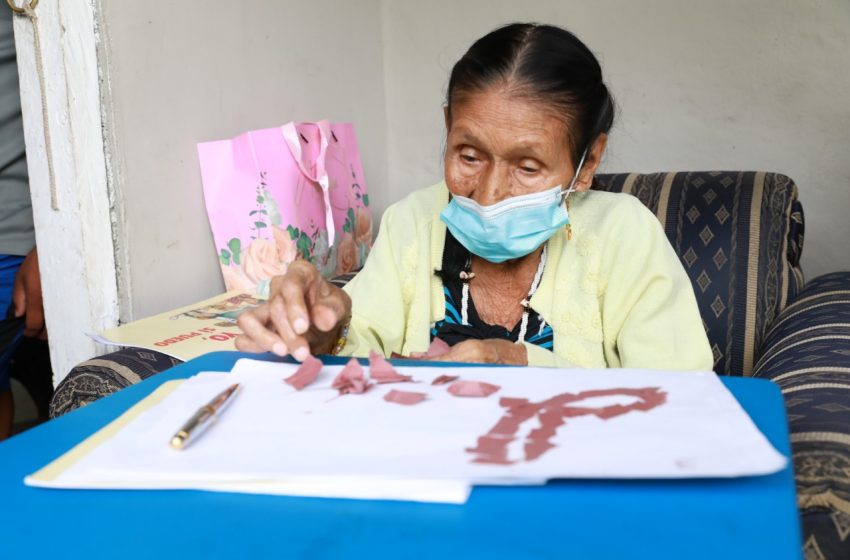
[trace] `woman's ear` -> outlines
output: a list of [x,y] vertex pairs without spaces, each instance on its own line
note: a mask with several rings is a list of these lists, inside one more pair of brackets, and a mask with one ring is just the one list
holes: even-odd
[[447,133],[448,132],[450,128],[450,115],[448,105],[444,106],[443,105],[444,120],[446,128]]
[[594,141],[585,157],[584,163],[575,184],[575,190],[579,192],[586,191],[590,189],[592,185],[594,176],[600,164],[606,148],[608,136],[606,133],[601,133]]

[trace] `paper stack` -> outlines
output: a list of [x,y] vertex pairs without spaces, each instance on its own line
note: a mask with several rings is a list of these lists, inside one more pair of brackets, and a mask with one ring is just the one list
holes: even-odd
[[[275,494],[464,503],[472,486],[482,484],[540,484],[555,478],[650,478],[727,477],[773,473],[785,467],[786,459],[774,449],[714,373],[684,373],[629,370],[561,370],[537,368],[491,368],[397,367],[398,374],[411,376],[412,382],[373,385],[365,393],[340,395],[331,385],[342,366],[324,366],[315,381],[300,391],[282,381],[296,371],[295,365],[241,359],[230,373],[203,372],[183,382],[171,382],[64,457],[26,479],[29,485],[63,488],[181,488]],[[176,451],[167,444],[174,433],[194,411],[235,381],[241,384],[240,392],[215,425],[187,449]],[[447,384],[431,384],[436,378],[448,375],[496,386],[498,390],[484,397],[455,396]],[[425,394],[420,403],[406,405],[384,400],[395,389]]]

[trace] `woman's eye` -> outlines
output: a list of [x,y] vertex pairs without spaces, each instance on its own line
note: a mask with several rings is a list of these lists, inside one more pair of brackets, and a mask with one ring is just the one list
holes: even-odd
[[460,156],[463,161],[467,163],[474,163],[478,161],[479,160],[475,157],[467,154],[461,154]]
[[534,161],[530,159],[524,159],[518,163],[518,168],[522,173],[527,174],[534,174],[540,172],[541,166]]

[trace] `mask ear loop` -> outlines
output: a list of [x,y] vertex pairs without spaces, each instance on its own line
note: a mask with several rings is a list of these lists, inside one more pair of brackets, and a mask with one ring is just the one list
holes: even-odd
[[[568,196],[574,192],[576,192],[574,186],[585,160],[587,153],[587,147],[583,152],[573,178],[568,188],[563,192],[559,206],[566,204],[567,214],[569,211],[569,207]],[[568,241],[572,239],[572,233],[571,224],[568,222],[566,226],[567,239]]]
[[564,191],[562,193],[560,204],[564,204],[568,197],[571,193],[576,192],[574,186],[577,180],[579,174],[584,164],[587,153],[587,149],[585,149],[581,157],[575,173],[573,178],[568,188]]

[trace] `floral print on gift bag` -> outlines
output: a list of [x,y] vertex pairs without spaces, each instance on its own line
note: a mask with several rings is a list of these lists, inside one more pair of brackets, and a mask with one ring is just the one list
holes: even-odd
[[289,264],[296,259],[307,259],[327,278],[361,268],[370,250],[372,239],[372,218],[354,131],[351,124],[321,121],[316,123],[288,123],[282,127],[251,131],[229,140],[202,143],[198,145],[206,207],[225,284],[228,290],[248,291],[275,275],[284,274]]

